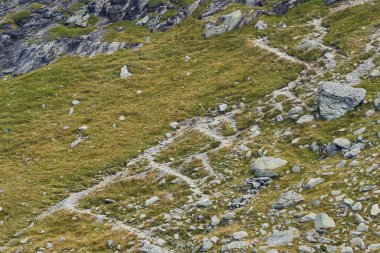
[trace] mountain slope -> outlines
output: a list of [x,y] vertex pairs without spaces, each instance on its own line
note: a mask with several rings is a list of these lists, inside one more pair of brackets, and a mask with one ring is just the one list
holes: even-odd
[[[202,3],[193,14],[165,32],[151,31],[125,21],[93,29],[109,42],[145,43],[137,48],[121,50],[88,58],[68,56],[33,72],[16,77],[5,76],[1,82],[1,98],[0,126],[3,130],[1,145],[0,241],[4,252],[34,252],[38,250],[45,252],[71,250],[75,252],[134,251],[155,252],[228,251],[254,248],[260,252],[288,251],[293,252],[332,251],[336,246],[346,250],[377,249],[380,231],[376,207],[379,191],[378,162],[380,124],[375,99],[379,90],[379,2],[344,2],[329,6],[322,1],[312,0],[290,5],[270,1],[264,6],[251,7],[237,3],[219,2],[223,7],[204,19],[196,18],[217,3]],[[336,119],[323,120],[321,85],[325,81],[334,81],[339,89],[365,88],[365,100],[351,107]],[[265,169],[260,176],[256,169],[262,160],[275,158],[280,164],[275,177]],[[329,219],[319,213],[325,213],[334,220],[335,228],[323,228],[318,231],[315,219]],[[120,70],[126,64],[132,76],[124,79],[120,78]],[[332,114],[339,104],[332,95],[326,99],[334,101],[328,113]],[[208,27],[222,34],[205,38]],[[287,201],[274,204],[285,193],[292,195]],[[169,122],[179,121],[179,129],[170,129]],[[229,31],[234,19],[238,20],[233,30]],[[70,147],[75,140],[80,140],[75,148]],[[73,106],[74,99],[81,103]]]

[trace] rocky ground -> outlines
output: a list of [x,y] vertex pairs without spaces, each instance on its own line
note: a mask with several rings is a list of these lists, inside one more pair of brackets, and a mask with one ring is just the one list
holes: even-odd
[[[296,5],[308,4],[297,1],[275,3],[268,9],[228,9],[232,1],[212,1],[199,16],[205,20],[203,37],[214,37],[247,25],[260,32],[274,28],[274,32],[248,40],[247,44],[289,64],[301,65],[303,69],[294,80],[259,99],[248,102],[243,96],[239,101],[220,103],[203,114],[168,124],[163,140],[126,162],[121,171],[104,176],[89,187],[73,193],[52,206],[37,214],[30,224],[16,233],[0,250],[4,252],[268,252],[380,252],[380,179],[379,174],[380,146],[380,30],[377,22],[361,40],[361,46],[350,52],[332,43],[326,43],[334,31],[329,22],[330,15],[341,15],[362,10],[354,8],[379,8],[379,2],[345,1],[328,6],[324,17],[310,17],[306,23],[276,22],[276,28],[266,19],[267,15],[281,18],[285,14],[298,16],[290,11]],[[106,44],[95,49],[91,46],[67,46],[73,39],[44,42],[23,50],[24,58],[8,50],[16,45],[10,44],[0,50],[0,54],[12,55],[16,60],[1,64],[14,69],[3,72],[5,76],[22,74],[55,60],[62,53],[88,56],[128,47],[133,44]],[[179,22],[193,12],[201,2],[192,3],[186,10],[179,8],[174,16],[159,24],[147,15],[146,3],[139,3],[139,12],[130,4],[121,11],[124,1],[92,1],[87,6],[107,22],[128,18],[141,22],[153,30],[165,30]],[[50,51],[50,46],[59,52],[43,62],[33,56],[33,52]],[[128,79],[136,75],[125,65],[120,70],[119,78]],[[80,25],[87,14],[80,9],[70,18]],[[71,143],[71,149],[84,144],[87,138],[81,135]],[[292,34],[292,41],[285,44],[286,33],[292,33],[293,29],[304,31],[302,35]],[[244,5],[262,7],[263,1],[249,1]],[[364,24],[349,34],[359,34],[370,24]],[[22,8],[9,1],[9,9]],[[197,60],[186,55],[184,62]],[[89,129],[84,124],[79,130],[85,132]],[[73,108],[81,102],[75,99],[72,103]],[[2,39],[10,32],[3,30]],[[224,9],[230,11],[213,16]],[[17,39],[17,43],[24,43],[22,39]],[[0,213],[7,211],[0,207]]]

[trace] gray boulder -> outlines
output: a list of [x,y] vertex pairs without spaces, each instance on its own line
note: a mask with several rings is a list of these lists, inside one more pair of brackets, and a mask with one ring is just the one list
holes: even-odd
[[324,82],[319,85],[318,91],[318,105],[320,114],[322,118],[329,120],[338,118],[342,116],[347,112],[353,109],[361,103],[362,103],[366,94],[366,90],[361,88],[353,88],[349,86],[340,84],[335,82]]
[[263,157],[256,159],[252,164],[252,170],[256,177],[268,177],[273,178],[279,176],[276,172],[277,169],[284,166],[288,163],[287,161],[279,158],[269,157]]
[[250,245],[246,242],[244,241],[235,241],[231,242],[222,246],[221,251],[222,253],[231,251],[232,250],[241,250],[246,248]]
[[280,231],[276,231],[266,240],[266,244],[271,247],[274,247],[286,245],[290,243],[294,240],[294,232],[299,232],[295,229],[290,229],[288,230]]
[[282,209],[294,206],[303,201],[304,201],[304,197],[301,195],[293,191],[288,191],[280,196],[272,205],[272,209]]
[[239,25],[243,20],[245,16],[245,14],[239,10],[236,11],[225,15],[224,15],[219,18],[219,21],[223,23],[220,25],[216,25],[218,24],[214,21],[207,23],[205,27],[205,31],[204,35],[205,37],[209,37],[215,35],[217,35],[230,31],[239,26]]
[[333,140],[333,144],[339,148],[342,149],[350,149],[351,146],[351,142],[347,139],[343,138],[336,138]]

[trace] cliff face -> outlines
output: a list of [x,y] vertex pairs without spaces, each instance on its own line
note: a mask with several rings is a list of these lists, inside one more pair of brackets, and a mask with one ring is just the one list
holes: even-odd
[[[79,1],[75,0],[67,1],[52,1],[42,0],[38,1],[12,0],[0,4],[0,75],[21,75],[46,65],[63,55],[92,56],[103,53],[111,53],[120,49],[140,47],[142,43],[104,41],[104,28],[113,23],[124,20],[128,20],[139,26],[145,26],[151,31],[164,31],[179,23],[185,18],[197,12],[196,18],[206,19],[213,15],[218,13],[236,1],[232,0],[216,0],[206,3],[201,0],[190,2],[142,0],[141,1],[113,0]],[[285,13],[295,5],[301,2],[300,0],[280,2],[267,10],[252,10],[240,13],[236,20],[226,19],[224,25],[207,32],[213,25],[206,26],[205,36],[220,34],[246,24],[258,16],[264,14],[277,15]],[[244,4],[251,7],[260,6],[265,6],[265,1],[249,1]],[[67,32],[61,35],[53,36],[54,32]]]

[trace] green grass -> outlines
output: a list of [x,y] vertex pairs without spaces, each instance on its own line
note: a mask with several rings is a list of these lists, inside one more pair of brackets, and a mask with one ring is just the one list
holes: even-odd
[[[127,220],[127,222],[136,219],[140,219],[140,214],[143,213],[147,216],[142,220],[149,219],[153,219],[156,217],[164,214],[166,210],[184,205],[187,200],[187,196],[191,194],[186,183],[171,183],[176,177],[169,175],[160,177],[158,172],[150,172],[147,176],[141,179],[137,179],[125,180],[114,183],[95,193],[91,194],[81,201],[81,206],[84,208],[89,209],[93,207],[100,207],[103,214],[104,213],[109,212],[111,217],[114,217],[120,220]],[[154,204],[145,208],[144,206],[145,201],[149,199],[155,195],[160,199]],[[111,199],[117,202],[110,204],[105,204],[104,199]],[[135,208],[128,208],[129,205],[144,207],[142,211]],[[169,193],[173,198],[168,198]],[[166,183],[162,183],[162,179],[166,181]]]
[[[62,252],[69,249],[81,252],[105,252],[108,250],[107,245],[107,240],[112,240],[117,244],[121,245],[124,250],[132,247],[132,245],[137,245],[137,240],[136,236],[120,229],[113,230],[111,224],[105,224],[101,222],[97,222],[96,219],[86,215],[68,212],[59,212],[38,222],[38,224],[24,233],[20,239],[16,240],[8,250],[10,252],[14,252],[18,249],[23,248],[22,252],[35,252],[39,249],[46,248],[47,243],[51,243],[53,246],[48,252],[53,251]],[[19,241],[24,238],[28,238],[28,244],[21,245]],[[116,246],[115,244],[114,250],[116,250]]]
[[50,35],[52,39],[69,38],[77,38],[81,36],[86,35],[90,33],[96,29],[93,27],[88,27],[84,28],[80,27],[71,27],[61,26],[57,26],[50,29]]
[[[138,26],[134,23],[130,21],[120,21],[112,24],[106,27],[106,29],[107,33],[105,37],[105,41],[109,42],[120,41],[118,42],[140,43],[145,43],[146,37],[147,37],[151,35],[151,33],[147,27],[140,27]],[[122,27],[122,31],[117,31],[118,27]]]
[[[4,220],[4,225],[0,227],[0,243],[4,242],[19,229],[26,226],[33,217],[66,196],[68,192],[82,189],[93,183],[97,175],[116,171],[127,160],[136,156],[143,150],[163,139],[163,135],[168,129],[169,122],[186,118],[199,114],[225,100],[230,104],[240,101],[243,96],[249,101],[253,101],[296,78],[302,67],[290,64],[252,46],[249,42],[251,28],[247,27],[224,35],[208,39],[202,37],[202,24],[195,20],[187,20],[178,26],[164,33],[153,34],[151,42],[138,51],[128,50],[118,52],[112,55],[103,55],[91,58],[66,57],[55,63],[31,73],[5,81],[1,79],[0,106],[5,109],[0,111],[0,129],[6,128],[10,129],[10,134],[1,134],[0,156],[1,168],[0,186],[6,191],[0,195],[0,205],[5,209],[0,219]],[[88,125],[90,129],[85,132],[90,137],[74,149],[69,148],[70,144],[79,133],[76,129],[84,124]],[[128,64],[129,70],[134,74],[130,79],[119,79],[119,70],[124,64]],[[68,117],[67,112],[71,107],[70,102],[75,99],[81,99],[81,104],[75,107],[75,113]],[[119,123],[118,118],[121,113],[126,117],[125,121]],[[187,64],[184,60],[185,55],[189,55],[193,58]],[[141,90],[143,94],[137,95],[136,90]],[[115,121],[118,128],[111,127]],[[253,75],[254,79],[246,80]],[[70,126],[65,131],[64,126]]]
[[27,23],[28,22],[29,22],[30,17],[32,14],[32,12],[28,10],[20,10],[22,11],[7,14],[2,23],[0,23],[0,27],[7,24],[10,25],[16,25],[20,27],[21,27]]
[[84,28],[83,27],[71,26],[66,26],[60,25],[49,29],[51,39],[70,38],[78,38],[81,36],[86,35],[90,33],[95,30],[95,25],[98,21],[98,19],[96,16],[90,15],[90,17],[88,21],[88,26]]
[[170,162],[171,159],[177,160],[193,154],[200,152],[204,152],[210,149],[218,147],[220,143],[214,140],[195,130],[187,133],[183,136],[179,137],[179,140],[172,144],[165,150],[161,153],[157,160],[161,162]]
[[323,42],[329,45],[338,47],[344,54],[351,57],[352,54],[356,55],[363,51],[365,45],[368,41],[368,35],[374,33],[375,27],[379,25],[380,15],[380,3],[377,1],[373,1],[365,4],[356,6],[336,13],[329,16],[323,20],[323,24],[329,28],[329,31]]

